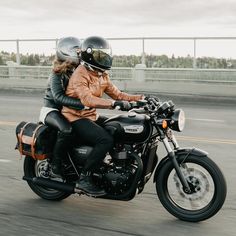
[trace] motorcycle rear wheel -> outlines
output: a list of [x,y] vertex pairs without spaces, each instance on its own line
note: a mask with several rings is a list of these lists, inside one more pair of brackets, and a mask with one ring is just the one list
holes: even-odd
[[[40,197],[47,200],[58,201],[60,201],[70,196],[72,194],[61,191],[47,188],[48,187],[43,187],[36,184],[31,181],[27,181],[27,182],[29,186],[32,190],[35,193]],[[43,162],[46,162],[46,160],[41,161],[37,160],[35,160],[31,157],[30,156],[26,156],[24,162],[24,173],[25,177],[33,178],[36,177],[43,177],[39,175],[39,170],[38,166],[44,164]]]
[[183,188],[170,160],[166,161],[165,163],[159,171],[156,178],[156,188],[158,196],[162,204],[167,210],[170,213],[181,220],[192,222],[197,222],[205,220],[215,215],[221,208],[225,201],[227,189],[225,179],[219,167],[208,157],[198,157],[190,154],[185,160],[185,156],[179,156],[177,159],[180,165],[182,172],[190,186],[192,192],[188,193],[184,192]]

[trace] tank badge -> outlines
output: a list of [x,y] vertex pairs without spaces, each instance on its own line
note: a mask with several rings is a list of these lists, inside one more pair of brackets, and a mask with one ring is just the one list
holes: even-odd
[[127,126],[124,126],[125,133],[130,133],[137,134],[142,133],[142,132],[144,129],[144,127],[140,125],[131,125]]

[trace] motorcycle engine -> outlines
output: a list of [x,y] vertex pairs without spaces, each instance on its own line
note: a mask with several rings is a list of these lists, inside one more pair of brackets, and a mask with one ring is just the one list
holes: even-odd
[[111,153],[111,155],[112,159],[110,164],[103,176],[104,176],[104,181],[103,183],[106,191],[109,193],[117,195],[124,193],[129,188],[132,183],[133,178],[136,172],[137,167],[133,164],[133,160],[127,155],[126,151],[121,151],[123,152],[119,152]]

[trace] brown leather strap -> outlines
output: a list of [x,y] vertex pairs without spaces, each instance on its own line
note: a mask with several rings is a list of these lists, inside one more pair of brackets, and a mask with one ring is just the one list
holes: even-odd
[[19,151],[22,155],[23,153],[23,145],[22,140],[23,132],[26,127],[30,122],[27,122],[21,129],[21,130],[18,137],[19,137]]
[[31,150],[32,156],[34,159],[38,159],[37,158],[35,154],[35,148],[36,138],[35,138],[37,131],[44,125],[42,124],[38,126],[37,127],[34,131],[32,137]]
[[43,160],[47,158],[49,156],[46,154],[35,154],[35,158],[38,160]]

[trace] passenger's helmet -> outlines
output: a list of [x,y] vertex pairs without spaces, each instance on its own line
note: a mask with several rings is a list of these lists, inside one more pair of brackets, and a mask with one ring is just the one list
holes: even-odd
[[80,40],[78,38],[74,37],[65,37],[60,39],[59,40],[57,44],[56,53],[56,55],[58,60],[61,61],[71,61],[72,63],[79,64],[79,60],[78,53],[80,52],[81,44]]
[[96,36],[92,36],[87,38],[83,41],[81,48],[81,60],[86,64],[94,69],[102,70],[102,71],[111,69],[112,63],[112,51],[110,46],[107,40],[101,37]]

